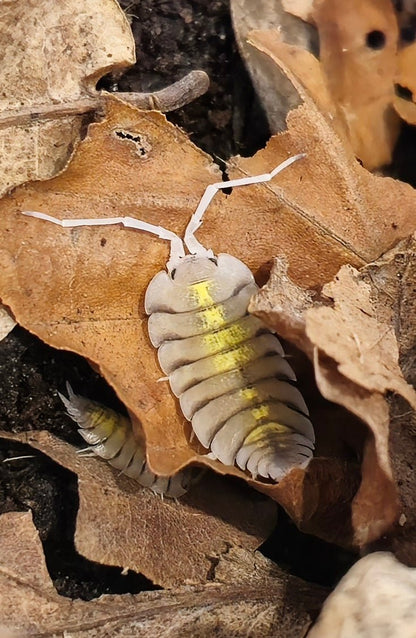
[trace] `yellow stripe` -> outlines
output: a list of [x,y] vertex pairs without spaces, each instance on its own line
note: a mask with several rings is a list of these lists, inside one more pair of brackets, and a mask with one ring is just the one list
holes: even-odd
[[199,321],[203,328],[207,330],[215,330],[224,326],[225,322],[225,317],[224,308],[222,304],[218,304],[211,307],[201,310],[198,316]]
[[195,300],[199,307],[203,308],[214,304],[214,301],[210,293],[210,288],[212,287],[213,281],[211,280],[204,281],[198,282],[189,286],[189,292],[190,298]]
[[292,430],[285,425],[274,422],[268,422],[256,427],[246,438],[243,445],[247,445],[260,443],[268,438],[273,434],[278,435],[273,440],[273,446],[282,449],[286,448],[288,444],[287,440],[283,436]]
[[252,401],[258,398],[258,391],[253,386],[252,388],[248,387],[250,388],[245,388],[241,390],[240,391],[240,396],[244,399],[248,401]]
[[251,412],[252,415],[256,421],[259,421],[265,417],[269,415],[270,410],[268,405],[266,404],[262,404],[264,405],[260,405],[257,407],[252,409]]
[[235,368],[241,367],[252,361],[255,354],[251,346],[242,344],[240,347],[218,354],[213,357],[213,364],[217,373],[221,373],[226,372]]
[[248,329],[242,328],[237,322],[219,331],[208,334],[202,336],[202,340],[208,351],[214,352],[219,350],[225,350],[235,346],[246,340],[249,335]]
[[118,416],[115,412],[109,410],[108,412],[104,409],[100,407],[88,407],[89,418],[88,429],[93,430],[98,427],[100,428],[100,435],[104,438],[108,437],[119,427]]

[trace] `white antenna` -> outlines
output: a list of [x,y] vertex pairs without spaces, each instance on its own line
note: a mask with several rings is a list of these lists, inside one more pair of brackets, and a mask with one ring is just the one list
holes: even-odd
[[22,214],[54,223],[61,226],[70,228],[74,227],[121,224],[128,228],[132,228],[148,232],[171,242],[171,250],[169,260],[167,264],[168,268],[170,263],[174,266],[180,258],[185,256],[184,244],[181,238],[173,232],[158,226],[130,217],[98,218],[72,219],[65,219],[61,220],[47,214],[35,211],[22,211]]
[[282,162],[270,173],[211,184],[206,189],[199,203],[186,228],[184,238],[184,242],[190,253],[197,254],[206,254],[213,251],[209,251],[194,237],[195,233],[201,226],[204,214],[213,198],[218,191],[224,189],[270,181],[279,173],[298,160],[307,156],[303,153],[291,157]]

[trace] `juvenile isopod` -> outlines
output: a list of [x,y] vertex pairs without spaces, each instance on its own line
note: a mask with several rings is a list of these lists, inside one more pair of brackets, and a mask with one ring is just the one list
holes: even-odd
[[305,467],[313,455],[314,431],[304,399],[294,384],[296,377],[285,356],[277,336],[259,319],[247,312],[249,300],[258,288],[248,267],[236,257],[226,254],[216,255],[196,240],[195,233],[201,225],[203,216],[216,192],[221,189],[269,181],[284,169],[305,155],[296,155],[279,164],[271,173],[209,185],[186,228],[183,240],[172,231],[129,217],[98,219],[59,220],[46,214],[32,211],[23,213],[67,227],[118,224],[155,234],[171,243],[170,257],[164,270],[153,276],[145,295],[145,310],[149,317],[148,330],[151,343],[157,348],[160,367],[169,380],[171,390],[178,399],[184,416],[191,422],[195,435],[211,456],[226,465],[235,465],[255,478],[279,481],[294,467]]
[[150,488],[155,493],[171,498],[178,498],[185,494],[197,477],[192,468],[187,468],[170,477],[158,476],[151,471],[147,463],[144,444],[136,437],[130,420],[125,416],[99,403],[75,394],[67,382],[68,398],[58,393],[67,410],[68,414],[79,426],[79,433],[89,446],[87,449],[107,460],[109,464],[124,474],[135,480],[144,487]]

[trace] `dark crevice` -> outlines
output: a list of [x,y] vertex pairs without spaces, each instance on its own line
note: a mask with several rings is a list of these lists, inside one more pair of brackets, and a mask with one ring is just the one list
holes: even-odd
[[395,92],[397,96],[408,101],[412,101],[413,99],[413,94],[411,90],[399,84],[395,84]]
[[[74,545],[74,538],[76,519],[79,504],[76,475],[51,461],[48,457],[28,446],[0,438],[0,469],[1,485],[0,502],[2,514],[8,511],[23,511],[30,509],[43,546],[47,568],[55,587],[60,594],[68,597],[89,600],[105,594],[137,593],[141,591],[157,589],[152,582],[140,574],[129,570],[125,575],[119,567],[107,566],[90,561],[78,554]],[[3,460],[29,454],[34,458],[3,462]]]

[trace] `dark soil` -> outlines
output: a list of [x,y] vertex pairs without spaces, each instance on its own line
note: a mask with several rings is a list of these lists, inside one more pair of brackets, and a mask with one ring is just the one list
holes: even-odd
[[[268,140],[268,129],[237,51],[233,35],[227,0],[140,0],[136,3],[123,0],[121,4],[130,18],[138,53],[138,65],[119,78],[109,77],[102,80],[100,86],[114,90],[116,81],[122,91],[154,91],[167,86],[193,69],[204,69],[211,77],[211,87],[206,95],[168,117],[186,130],[194,142],[219,161],[237,153],[251,155]],[[77,554],[74,548],[73,537],[78,500],[76,477],[31,448],[0,439],[0,512],[31,509],[44,547],[48,568],[57,590],[63,595],[90,599],[104,593],[136,592],[154,587],[147,579],[137,574],[121,575],[121,570],[91,563]],[[66,379],[79,392],[109,405],[120,408],[116,397],[101,378],[78,356],[50,348],[21,328],[16,328],[0,345],[0,429],[13,432],[46,429],[79,447],[80,440],[57,395],[57,391],[64,391]],[[303,534],[282,514],[276,534],[264,545],[264,552],[293,573],[320,584],[331,585],[346,571],[354,557],[338,548]],[[35,455],[28,459],[1,461],[26,454]]]

